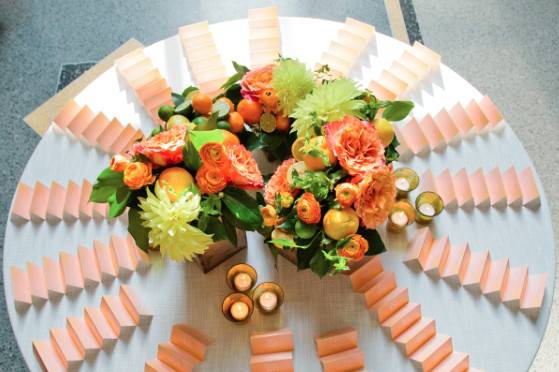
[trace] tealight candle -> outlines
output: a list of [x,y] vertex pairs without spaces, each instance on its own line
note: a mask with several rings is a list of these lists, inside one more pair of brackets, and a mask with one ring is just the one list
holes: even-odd
[[265,282],[258,285],[254,290],[252,295],[253,301],[259,306],[257,306],[263,314],[269,314],[273,313],[282,305],[284,297],[284,293],[282,288],[277,283],[271,282]]
[[256,271],[253,267],[249,265],[244,263],[240,263],[233,266],[229,268],[226,274],[226,281],[229,287],[235,291],[240,292],[248,292],[253,286],[257,280],[257,275]]
[[231,315],[234,319],[238,321],[242,321],[246,319],[249,313],[249,309],[248,305],[244,302],[240,301],[237,301],[231,306],[230,311]]
[[413,169],[409,168],[399,168],[394,171],[395,181],[395,186],[397,190],[397,196],[400,198],[404,198],[412,191],[416,189],[419,183],[419,178],[417,174]]
[[410,202],[406,199],[402,199],[396,202],[394,206],[390,212],[387,225],[388,230],[395,232],[400,232],[404,230],[410,224],[414,221],[416,217],[416,213],[414,208]]
[[249,320],[252,315],[254,309],[254,305],[252,299],[245,294],[238,292],[229,294],[223,301],[222,306],[222,312],[225,318],[235,323],[242,324]]
[[431,192],[424,192],[417,196],[416,203],[416,207],[417,211],[416,222],[421,223],[430,223],[434,217],[441,213],[444,207],[444,203],[441,197],[437,193]]
[[271,291],[265,291],[260,295],[259,299],[259,303],[262,308],[266,311],[272,311],[276,308],[278,300],[278,298],[276,294]]
[[241,292],[242,292],[246,291],[250,289],[252,285],[252,278],[246,273],[238,273],[234,278],[234,285],[237,290]]

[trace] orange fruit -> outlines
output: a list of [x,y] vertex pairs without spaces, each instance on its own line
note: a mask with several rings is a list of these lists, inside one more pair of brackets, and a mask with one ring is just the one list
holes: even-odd
[[228,98],[226,97],[222,97],[217,101],[222,101],[228,104],[229,108],[230,108],[229,112],[233,112],[235,110],[233,102]]
[[[336,160],[335,156],[329,149],[323,136],[319,136],[311,139],[310,142],[314,147],[318,147],[319,151],[320,151],[328,157],[329,165],[335,164]],[[327,167],[324,163],[323,156],[317,157],[308,154],[303,155],[303,160],[308,168],[314,171],[323,170]]]
[[172,202],[174,202],[185,189],[191,185],[193,181],[193,177],[189,172],[184,169],[180,167],[173,167],[165,169],[159,176],[158,181],[159,186],[166,192]]
[[293,143],[291,147],[292,154],[294,158],[298,161],[302,161],[303,159],[304,154],[302,151],[302,149],[305,144],[305,138],[303,137],[298,137]]
[[243,117],[244,121],[250,124],[254,124],[258,123],[262,114],[262,107],[260,103],[246,99],[242,99],[237,106],[237,112]]
[[238,137],[234,134],[229,131],[221,129],[220,129],[223,134],[224,140],[223,138],[223,143],[224,145],[231,144],[240,144],[240,141]]
[[234,112],[234,111],[229,114],[228,121],[231,126],[231,131],[234,133],[238,133],[242,131],[244,127],[244,120],[242,116],[238,112]]
[[271,89],[265,89],[260,93],[259,98],[261,103],[268,109],[273,111],[277,109],[278,99],[275,90]]
[[276,115],[276,130],[278,130],[280,132],[286,132],[288,131],[290,127],[289,118],[284,116],[278,115]]
[[206,94],[199,92],[200,93],[195,93],[192,98],[192,106],[194,110],[198,113],[203,115],[207,115],[211,113],[212,107],[213,105],[211,97]]

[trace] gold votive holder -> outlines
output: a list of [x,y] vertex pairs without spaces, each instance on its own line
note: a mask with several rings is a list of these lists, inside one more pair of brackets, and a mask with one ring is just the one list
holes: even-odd
[[245,263],[241,263],[233,266],[228,269],[226,275],[226,281],[228,286],[235,291],[245,293],[251,290],[255,284],[257,280],[257,273],[255,269],[250,265]]
[[387,229],[393,232],[401,232],[405,230],[407,226],[411,224],[415,221],[416,217],[416,213],[415,209],[411,203],[406,199],[401,199],[396,202],[390,213],[388,218]]
[[395,183],[397,191],[397,198],[403,198],[407,197],[409,193],[417,188],[419,184],[420,180],[419,176],[417,174],[413,169],[404,167],[396,169],[393,173],[395,177]]
[[[253,313],[254,309],[254,304],[252,300],[248,295],[238,292],[229,294],[227,297],[225,297],[222,303],[222,312],[225,318],[230,321],[237,324],[243,324],[247,322],[251,317]],[[240,318],[239,315],[244,313],[244,317]]]
[[284,292],[280,285],[274,282],[263,282],[256,287],[252,293],[252,297],[253,301],[261,312],[264,314],[271,314],[276,312],[280,308],[283,303],[284,299]]
[[424,192],[418,195],[416,199],[415,205],[416,209],[416,222],[418,223],[427,224],[431,222],[435,216],[441,213],[444,208],[444,203],[441,197],[437,193],[428,191],[429,192]]

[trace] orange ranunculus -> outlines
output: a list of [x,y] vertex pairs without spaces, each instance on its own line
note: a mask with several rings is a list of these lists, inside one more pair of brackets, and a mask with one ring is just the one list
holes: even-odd
[[339,184],[335,187],[336,199],[339,204],[344,208],[352,206],[356,199],[359,191],[358,187],[351,183],[346,182]]
[[358,234],[353,234],[350,238],[342,248],[338,249],[338,252],[340,256],[347,258],[351,260],[359,260],[364,257],[365,253],[368,251],[369,247],[368,241],[362,236]]
[[395,180],[390,168],[385,166],[377,169],[372,172],[367,174],[359,184],[359,193],[356,201],[354,205],[357,213],[361,219],[361,223],[366,227],[370,229],[374,229],[386,220],[395,202],[396,195]]
[[115,172],[123,172],[128,164],[130,162],[128,158],[122,155],[118,154],[117,154],[112,157],[110,164],[110,169]]
[[374,127],[368,123],[363,122],[356,118],[351,116],[347,116],[338,121],[331,122],[325,126],[326,137],[329,148],[334,153],[342,167],[351,175],[364,174],[385,165],[384,148]]
[[124,170],[123,179],[124,184],[133,190],[137,190],[146,185],[152,184],[155,180],[155,176],[152,175],[152,166],[150,163],[136,162],[130,162]]
[[232,184],[242,189],[255,190],[263,187],[263,177],[251,152],[247,150],[243,145],[227,145],[225,148],[226,154],[229,161],[229,166],[227,170],[227,175]]
[[224,169],[229,165],[229,160],[225,152],[225,148],[223,144],[214,142],[205,143],[200,149],[199,152],[200,157],[203,163],[209,166],[220,169]]
[[261,214],[263,218],[263,222],[265,227],[274,227],[278,219],[277,213],[275,209],[272,205],[266,205],[265,207],[261,208]]
[[316,199],[313,194],[309,192],[305,192],[298,200],[296,204],[298,218],[303,222],[309,224],[314,224],[319,222],[321,217],[321,210],[319,202]]
[[183,159],[183,147],[185,144],[185,135],[187,131],[187,126],[180,124],[175,124],[170,130],[164,131],[150,138],[138,143],[134,144],[133,151],[136,154],[140,154],[145,156],[153,163],[160,166],[167,166],[180,163]]
[[207,165],[203,165],[198,170],[196,174],[196,182],[201,192],[207,194],[214,194],[219,192],[223,190],[227,185],[227,181],[224,174],[222,170]]
[[296,161],[293,157],[284,161],[276,170],[265,186],[264,193],[264,198],[267,204],[275,204],[276,195],[286,192],[290,193],[293,197],[296,195],[289,185],[287,178],[287,174],[289,169]]
[[255,69],[250,71],[245,74],[240,84],[241,86],[241,93],[244,98],[254,101],[258,101],[261,93],[266,89],[271,88],[271,83],[273,75],[273,70],[275,66],[272,63],[261,68]]

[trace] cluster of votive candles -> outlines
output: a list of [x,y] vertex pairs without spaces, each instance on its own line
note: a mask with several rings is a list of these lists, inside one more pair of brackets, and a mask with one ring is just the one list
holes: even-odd
[[244,263],[232,266],[227,272],[226,279],[228,286],[235,291],[227,296],[224,300],[222,306],[223,313],[226,318],[236,323],[243,323],[249,320],[252,315],[255,304],[259,309],[261,313],[266,315],[276,312],[283,302],[284,293],[281,287],[276,282],[264,282],[253,288],[257,280],[257,274],[255,269],[251,266]]
[[388,224],[388,229],[395,232],[399,232],[404,231],[407,226],[414,222],[423,223],[430,223],[436,215],[442,212],[444,205],[441,197],[434,192],[429,191],[419,194],[416,199],[414,208],[411,202],[407,199],[410,192],[414,190],[418,187],[420,180],[416,172],[410,168],[398,168],[394,173],[398,199],[389,215]]

